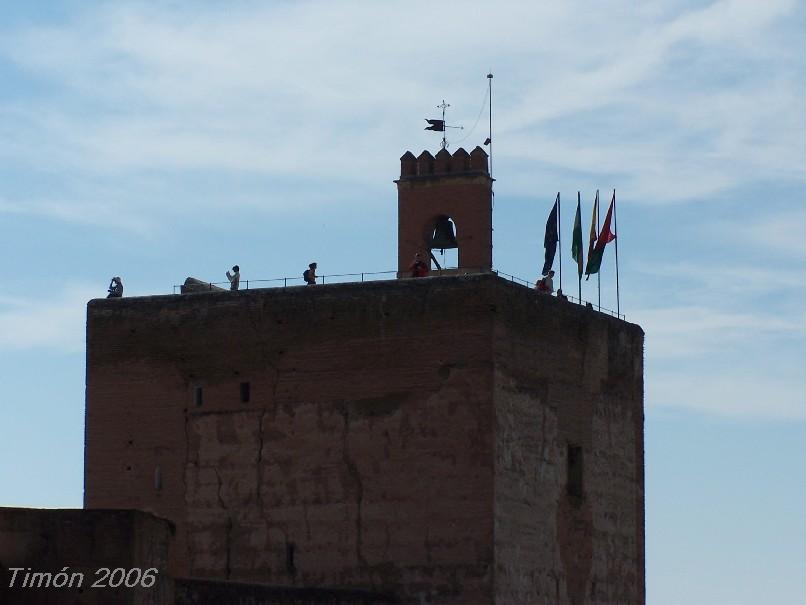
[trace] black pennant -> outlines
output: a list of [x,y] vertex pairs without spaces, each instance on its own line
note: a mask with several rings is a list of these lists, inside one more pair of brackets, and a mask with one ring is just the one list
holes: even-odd
[[445,124],[444,120],[434,119],[425,119],[430,124],[424,130],[429,130],[443,132],[445,131]]

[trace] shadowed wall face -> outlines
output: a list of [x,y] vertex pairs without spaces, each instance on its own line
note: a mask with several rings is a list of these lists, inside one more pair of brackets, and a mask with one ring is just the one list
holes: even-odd
[[313,587],[369,588],[401,594],[405,602],[467,603],[643,603],[642,334],[639,328],[487,275],[356,284],[92,301],[88,309],[86,500],[87,507],[135,506],[177,522],[172,570],[178,575]]
[[78,510],[0,508],[0,603],[12,605],[103,605],[109,603],[124,605],[166,605],[173,602],[173,584],[166,574],[172,528],[169,522],[138,511],[126,510],[84,511]]

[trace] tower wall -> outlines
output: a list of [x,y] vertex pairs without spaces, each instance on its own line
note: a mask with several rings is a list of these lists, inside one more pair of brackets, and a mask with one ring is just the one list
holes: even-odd
[[495,377],[494,404],[496,412],[495,497],[496,602],[511,604],[548,603],[579,605],[586,603],[644,603],[643,332],[636,326],[545,295],[513,297],[499,291],[494,340]]
[[398,189],[398,276],[406,276],[415,254],[419,252],[428,259],[428,244],[438,217],[447,216],[455,222],[458,247],[458,268],[463,272],[488,272],[492,266],[492,181],[488,171],[487,154],[477,146],[470,154],[460,148],[452,155],[444,149],[435,158],[425,151],[417,159],[408,151],[401,159],[401,177],[396,181]]
[[[237,580],[278,585],[377,588],[442,603],[491,603],[492,591],[492,316],[481,298],[455,283],[426,278],[422,280],[91,301],[88,311],[88,335],[85,504],[89,509],[129,505],[171,519],[177,526],[173,575]],[[241,383],[249,382],[250,402],[241,403]]]
[[[501,603],[643,603],[643,496],[642,333],[639,327],[486,274],[367,283],[91,301],[88,308],[88,334],[85,505],[89,508],[133,506],[172,520],[177,526],[172,565],[174,575],[311,587],[368,588],[401,594],[404,603],[462,604]],[[243,383],[249,383],[249,402],[241,401]]]

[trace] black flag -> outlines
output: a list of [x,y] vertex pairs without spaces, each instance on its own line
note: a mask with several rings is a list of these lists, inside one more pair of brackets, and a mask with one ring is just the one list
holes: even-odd
[[545,260],[542,272],[542,275],[546,275],[551,271],[557,247],[557,243],[559,238],[558,234],[557,217],[559,198],[559,192],[557,198],[553,207],[547,220],[544,239],[545,255]]
[[444,120],[434,119],[425,119],[430,124],[424,129],[427,130],[438,131],[443,132],[445,129],[445,125]]

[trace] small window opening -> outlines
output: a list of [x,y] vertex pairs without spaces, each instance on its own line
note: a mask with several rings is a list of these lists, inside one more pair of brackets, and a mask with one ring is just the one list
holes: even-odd
[[203,403],[203,389],[200,385],[195,388],[195,405],[200,407]]
[[583,450],[581,446],[569,444],[567,454],[567,490],[569,495],[579,498],[583,497],[583,477],[584,473]]
[[250,400],[250,382],[241,382],[240,385],[240,399],[241,403],[248,403]]

